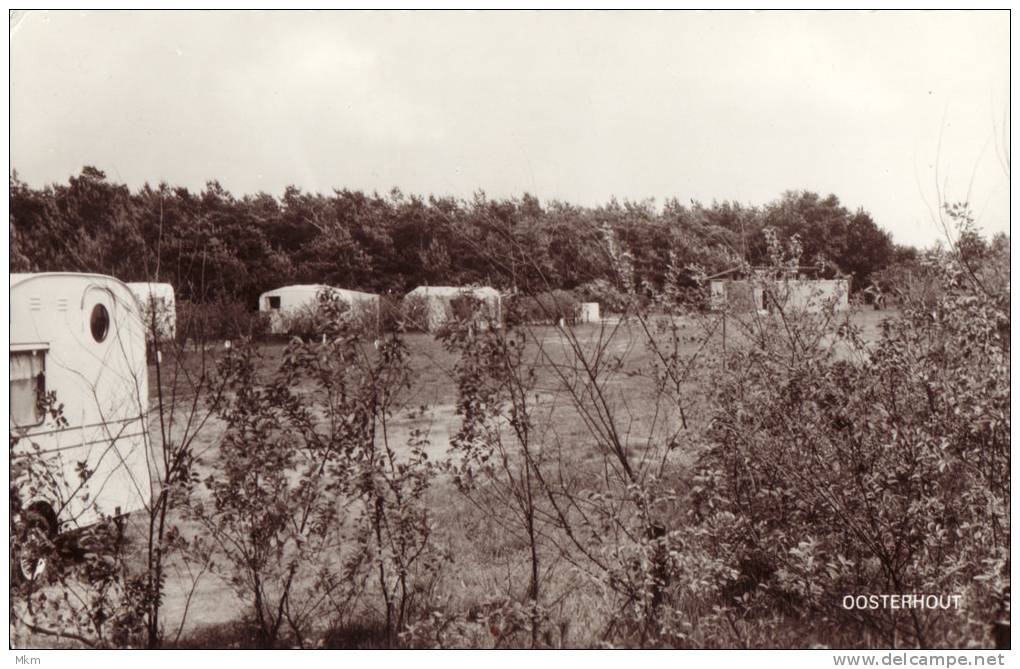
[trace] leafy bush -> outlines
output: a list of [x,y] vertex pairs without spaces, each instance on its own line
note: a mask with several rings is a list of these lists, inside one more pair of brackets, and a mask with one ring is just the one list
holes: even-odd
[[269,320],[267,315],[261,312],[251,310],[241,303],[221,301],[206,303],[180,302],[177,306],[177,339],[181,342],[201,342],[223,340],[235,340],[249,338],[256,341],[264,339],[269,330]]
[[910,304],[916,306],[923,304],[930,306],[934,305],[938,298],[937,291],[940,287],[940,283],[929,265],[917,260],[913,260],[881,269],[872,274],[872,291],[881,296],[880,302],[890,305]]
[[412,331],[427,332],[430,328],[430,303],[425,297],[418,295],[411,295],[404,298],[401,311],[401,329],[407,331]]
[[[75,534],[59,534],[59,509],[33,500],[62,500],[67,489],[77,489],[79,495],[87,496],[92,473],[80,462],[77,481],[68,481],[62,464],[50,454],[44,454],[31,439],[12,432],[10,439],[11,471],[9,528],[10,584],[10,626],[12,643],[25,647],[32,635],[73,641],[89,648],[135,647],[144,643],[144,593],[128,572],[130,553],[123,520],[104,513],[93,501],[90,506],[100,520]],[[42,401],[49,427],[60,429],[69,426],[54,393],[49,393]]]
[[482,310],[482,302],[470,294],[464,294],[453,297],[449,302],[449,313],[452,318],[462,323],[472,321],[478,317]]
[[574,323],[580,315],[580,302],[572,292],[561,290],[554,290],[531,295],[519,295],[507,301],[507,321],[515,323],[542,324],[556,324],[562,319],[568,323]]
[[429,584],[445,558],[433,545],[430,515],[424,501],[434,474],[424,451],[424,434],[412,430],[408,445],[409,456],[397,456],[388,428],[396,397],[408,387],[406,352],[399,340],[388,338],[376,349],[362,345],[357,335],[329,337],[324,343],[292,340],[285,350],[279,371],[267,379],[260,373],[258,354],[246,347],[227,355],[222,364],[224,377],[231,379],[229,396],[218,408],[227,428],[213,472],[204,480],[209,499],[194,501],[192,513],[222,557],[216,568],[248,606],[248,619],[259,647],[276,647],[285,642],[302,646],[317,645],[329,622],[342,627],[363,597],[377,596],[391,644],[428,598]]
[[604,313],[622,313],[627,311],[633,301],[633,297],[620,291],[608,281],[604,279],[597,279],[581,285],[574,289],[574,295],[582,302],[598,302]]
[[379,320],[379,329],[381,333],[396,333],[401,331],[403,327],[404,315],[404,306],[403,301],[396,297],[391,295],[380,295]]
[[[754,621],[774,640],[791,627],[808,631],[814,641],[841,645],[992,646],[992,626],[1009,597],[1010,332],[1008,294],[987,294],[979,290],[954,256],[941,254],[932,270],[937,289],[904,304],[902,314],[884,322],[878,344],[866,348],[854,328],[804,319],[759,332],[752,346],[732,348],[718,376],[717,409],[696,480],[692,518],[707,534],[703,549],[731,575],[717,582],[717,593],[733,620]],[[958,610],[847,610],[842,603],[846,594],[959,594],[965,604]]]
[[373,336],[379,333],[381,314],[381,307],[370,301],[356,301],[352,303],[329,291],[321,291],[316,295],[316,300],[281,314],[283,328],[287,335],[299,337],[304,340],[320,339],[324,336],[336,336],[341,334],[358,333],[364,336]]
[[410,295],[404,298],[402,308],[402,329],[406,331],[437,332],[447,329],[455,322],[481,324],[495,321],[499,315],[496,311],[497,307],[490,302],[478,298],[466,290],[448,299],[418,295]]

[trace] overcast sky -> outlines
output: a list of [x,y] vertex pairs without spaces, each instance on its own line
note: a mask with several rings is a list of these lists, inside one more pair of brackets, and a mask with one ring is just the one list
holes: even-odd
[[533,195],[590,205],[617,199],[731,200],[762,205],[791,188],[835,193],[850,208],[863,207],[901,243],[927,244],[938,236],[925,202],[935,203],[936,169],[952,200],[970,196],[985,231],[1008,230],[1008,183],[1000,160],[1009,98],[1009,13],[600,13],[36,12],[11,21],[11,167],[32,186],[64,181],[89,163],[131,187],[163,181],[198,189],[214,178],[236,195],[264,191],[279,195],[288,184],[328,193],[333,187],[468,197],[479,188],[491,196]]

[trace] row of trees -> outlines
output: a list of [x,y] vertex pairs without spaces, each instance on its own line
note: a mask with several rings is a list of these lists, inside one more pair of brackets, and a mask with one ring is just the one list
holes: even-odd
[[252,304],[261,292],[288,283],[325,283],[382,293],[403,293],[418,285],[458,285],[478,282],[529,293],[553,289],[571,289],[599,279],[613,280],[618,274],[612,260],[622,253],[630,260],[639,292],[659,293],[668,282],[687,282],[691,277],[668,269],[696,266],[711,274],[733,267],[743,259],[759,265],[766,255],[764,229],[773,227],[783,239],[797,234],[804,248],[803,262],[852,275],[855,290],[868,286],[874,272],[913,252],[896,246],[865,210],[850,211],[833,195],[823,197],[811,192],[788,192],[769,205],[754,207],[728,202],[706,205],[670,199],[660,208],[652,201],[613,201],[601,207],[581,207],[557,201],[543,202],[527,194],[519,198],[494,200],[479,192],[469,202],[448,197],[408,196],[395,189],[385,196],[344,189],[321,195],[289,187],[280,199],[265,193],[237,197],[212,181],[199,193],[163,184],[134,191],[108,180],[102,171],[89,166],[66,183],[34,188],[10,176],[11,271],[97,271],[128,280],[170,281],[184,300],[217,298]]

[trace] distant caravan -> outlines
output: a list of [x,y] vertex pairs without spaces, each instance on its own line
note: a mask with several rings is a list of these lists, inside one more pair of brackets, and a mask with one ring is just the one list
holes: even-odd
[[287,334],[292,332],[296,323],[302,319],[311,317],[316,311],[320,295],[324,293],[331,295],[349,306],[351,317],[362,319],[378,328],[380,305],[380,297],[375,294],[343,289],[321,284],[305,284],[281,287],[261,294],[258,303],[260,312],[269,315],[269,329],[272,334]]
[[[147,452],[147,419],[148,389],[145,328],[138,299],[124,283],[110,276],[68,273],[11,274],[10,279],[10,425],[12,466],[28,456],[38,457],[48,473],[46,485],[32,487],[31,498],[21,500],[36,522],[44,522],[52,534],[90,526],[104,515],[122,515],[147,507],[151,497]],[[67,425],[54,420],[45,409],[45,398],[52,392]]]
[[428,332],[435,332],[457,317],[455,303],[462,298],[472,298],[476,303],[477,310],[473,317],[476,322],[481,325],[495,324],[498,328],[503,320],[501,293],[494,288],[486,287],[419,286],[407,294],[404,299],[404,310],[410,327]]

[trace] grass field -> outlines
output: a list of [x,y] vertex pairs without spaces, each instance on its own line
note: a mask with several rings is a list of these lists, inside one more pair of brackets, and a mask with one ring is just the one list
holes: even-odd
[[[662,400],[654,373],[657,356],[648,341],[665,346],[672,341],[662,324],[650,334],[635,322],[577,326],[573,343],[556,326],[531,327],[524,357],[536,369],[531,399],[540,448],[553,449],[576,465],[577,473],[598,472],[601,461],[591,429],[579,411],[576,396],[577,357],[570,344],[585,352],[584,357],[607,366],[600,387],[626,448],[639,460],[644,452],[660,454],[659,441],[677,428],[677,408]],[[438,588],[438,599],[452,609],[466,610],[520,595],[521,586],[508,593],[508,583],[527,583],[528,545],[464,498],[442,475],[431,490],[429,500],[438,540],[452,558],[450,574]],[[242,623],[246,605],[225,580],[210,572],[198,574],[177,558],[171,564],[162,616],[170,646],[221,647],[247,644]],[[405,393],[390,425],[392,443],[405,444],[414,429],[428,429],[428,457],[436,463],[448,457],[451,437],[459,427],[457,388],[454,373],[457,357],[430,335],[410,334],[405,337],[414,374],[412,388]],[[599,594],[587,591],[586,581],[555,556],[548,554],[545,590],[554,594],[559,617],[571,621],[569,630],[561,630],[557,643],[569,647],[595,644],[599,620],[594,602]],[[692,378],[682,390],[692,437],[686,444],[663,455],[662,472],[681,478],[696,456],[696,435],[704,420],[711,378]],[[194,440],[201,475],[215,462],[225,425],[218,418],[210,416]],[[691,321],[678,323],[679,356],[706,355],[703,324]],[[881,321],[891,312],[857,311],[851,317],[868,341],[878,336]],[[333,635],[331,646],[373,645],[372,627],[370,623],[363,629]],[[171,434],[180,438],[193,398],[178,391]],[[279,367],[284,344],[268,344],[261,347],[262,369],[268,374]],[[141,564],[145,521],[140,514],[130,520]],[[199,529],[184,519],[177,519],[185,536],[193,536]],[[153,407],[157,390],[155,370],[150,370]],[[169,399],[170,374],[164,369],[164,391]],[[158,442],[159,426],[156,420],[150,425],[154,440]],[[731,346],[740,339],[730,330]],[[186,365],[198,365],[193,355]],[[212,358],[223,355],[218,348]]]

